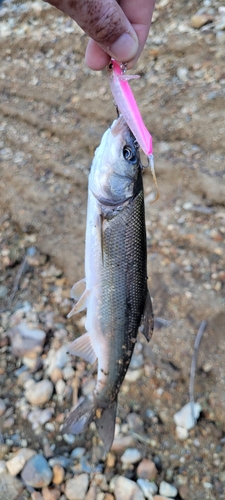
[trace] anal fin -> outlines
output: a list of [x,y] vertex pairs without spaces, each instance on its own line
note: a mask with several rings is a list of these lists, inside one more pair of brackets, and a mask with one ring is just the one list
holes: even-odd
[[82,311],[86,308],[87,308],[87,304],[88,298],[90,294],[90,290],[85,290],[83,294],[81,296],[78,301],[74,306],[70,312],[67,316],[69,318],[74,315]]
[[145,304],[143,314],[141,320],[140,330],[143,334],[148,342],[150,340],[152,336],[154,327],[154,318],[152,304],[151,298],[148,290],[147,288],[146,295]]
[[97,357],[92,346],[90,335],[86,333],[75,340],[71,343],[68,349],[68,352],[73,355],[75,355],[81,357],[88,362],[92,364],[96,361]]

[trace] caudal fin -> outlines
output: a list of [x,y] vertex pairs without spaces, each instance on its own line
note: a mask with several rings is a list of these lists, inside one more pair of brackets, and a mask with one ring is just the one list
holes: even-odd
[[[96,413],[96,421],[95,419],[97,429],[100,437],[103,442],[106,453],[109,451],[112,445],[114,437],[115,428],[115,424],[117,405],[117,401],[116,401],[110,406],[109,406],[105,409],[98,409]],[[99,410],[99,414],[98,416],[98,412]]]
[[115,424],[117,402],[115,402],[111,405],[106,408],[96,407],[96,403],[91,397],[86,397],[83,402],[72,411],[65,422],[63,426],[62,433],[79,434],[86,430],[89,425],[91,421],[95,421],[98,432],[100,437],[103,442],[106,454],[110,449],[114,438]]

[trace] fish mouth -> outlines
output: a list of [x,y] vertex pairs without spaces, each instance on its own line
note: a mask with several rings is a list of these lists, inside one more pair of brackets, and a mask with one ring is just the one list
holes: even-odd
[[121,115],[115,120],[111,126],[111,131],[113,136],[115,137],[121,133],[122,133],[129,130],[129,128],[123,116]]

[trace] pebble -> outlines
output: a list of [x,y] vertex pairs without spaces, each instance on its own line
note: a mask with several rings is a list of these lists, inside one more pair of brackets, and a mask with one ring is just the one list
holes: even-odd
[[20,473],[22,469],[23,469],[25,464],[30,458],[36,454],[34,450],[26,448],[23,448],[16,453],[16,455],[6,462],[6,466],[8,470],[8,471],[11,475],[15,476]]
[[67,481],[65,487],[65,494],[68,499],[69,500],[84,500],[87,490],[89,481],[89,477],[87,473],[83,473]]
[[153,495],[158,492],[158,488],[156,484],[147,480],[139,478],[137,481],[137,483],[140,487],[143,492],[146,499],[149,500],[153,500]]
[[34,491],[33,493],[32,491],[31,498],[33,500],[44,500],[42,494],[39,492],[38,491]]
[[85,452],[86,451],[84,447],[76,447],[76,449],[75,447],[71,453],[70,457],[73,459],[80,459],[84,456]]
[[1,417],[4,413],[6,409],[6,405],[3,399],[1,397],[0,399],[0,415]]
[[133,481],[123,476],[119,476],[115,483],[115,487],[114,492],[115,500],[144,500],[144,495],[142,491],[137,484]]
[[59,490],[55,488],[49,489],[51,488],[45,487],[43,488],[42,489],[42,493],[44,500],[58,500],[61,494],[60,490]]
[[196,14],[191,17],[191,26],[196,29],[200,29],[203,26],[213,20],[212,16],[210,16],[206,14]]
[[144,364],[144,361],[143,354],[141,353],[137,354],[133,354],[129,367],[129,369],[134,370],[141,368]]
[[188,437],[188,430],[183,427],[179,426],[177,426],[176,429],[176,435],[178,439],[182,441],[182,440],[186,440]]
[[4,285],[0,285],[0,299],[4,299],[7,295],[8,294],[8,290],[6,286]]
[[135,464],[141,460],[142,456],[141,452],[138,449],[134,448],[127,448],[124,453],[121,457],[121,462],[125,465]]
[[24,488],[22,483],[18,479],[13,476],[9,474],[5,473],[0,475],[0,496],[1,500],[7,499],[8,500],[14,500],[18,498],[23,489]]
[[127,420],[129,428],[137,432],[139,432],[143,431],[143,421],[139,416],[137,413],[134,412],[129,414],[128,413]]
[[21,475],[22,479],[26,484],[35,488],[41,488],[49,485],[52,479],[52,471],[49,466],[45,458],[41,454],[36,454],[26,463]]
[[62,370],[60,368],[56,367],[54,367],[51,372],[50,374],[50,378],[54,384],[63,378]]
[[167,497],[173,498],[177,496],[178,491],[177,488],[172,485],[171,484],[164,481],[163,481],[160,483],[159,490],[160,495]]
[[143,374],[143,370],[142,369],[138,369],[132,370],[129,369],[126,374],[125,379],[128,382],[134,382],[138,380],[142,375]]
[[5,473],[7,473],[6,464],[7,463],[3,460],[0,460],[0,474]]
[[9,334],[10,339],[12,347],[12,355],[21,357],[26,354],[31,353],[35,356],[36,355],[41,353],[46,337],[46,333],[42,330],[35,328],[30,328],[27,323],[21,322],[14,327],[10,329]]
[[137,468],[137,474],[138,478],[145,479],[150,481],[154,481],[156,479],[157,475],[158,472],[154,462],[152,460],[145,458],[140,462],[140,463]]
[[65,366],[70,360],[70,358],[68,354],[67,355],[68,347],[69,346],[63,345],[56,352],[53,348],[49,351],[47,359],[46,358],[45,362],[48,366],[47,375],[48,373],[51,377],[52,371],[56,368],[58,368],[62,370]]
[[63,468],[60,464],[55,464],[53,467],[53,476],[52,480],[53,484],[59,485],[60,484],[63,482],[65,474],[65,472]]
[[115,437],[110,451],[121,452],[125,449],[126,449],[134,445],[135,444],[135,440],[134,439],[131,435],[126,435],[128,436],[119,436]]
[[54,387],[51,381],[47,379],[46,379],[32,385],[32,387],[28,388],[25,393],[25,398],[26,396],[27,401],[33,405],[39,405],[44,404],[50,400],[53,392]]
[[32,425],[33,429],[36,429],[39,425],[43,425],[50,421],[51,420],[54,410],[51,408],[44,408],[46,409],[42,410],[39,409],[31,411],[28,415],[28,420]]
[[188,72],[188,68],[182,67],[178,67],[177,70],[177,75],[180,80],[184,82],[188,81],[187,80]]
[[[183,428],[188,430],[192,429],[195,425],[195,422],[193,418],[192,413],[191,403],[190,402],[183,406],[178,412],[174,414],[174,420],[177,426],[183,427]],[[194,410],[194,415],[196,420],[198,419],[201,411],[201,407],[199,403],[195,403],[193,404]]]

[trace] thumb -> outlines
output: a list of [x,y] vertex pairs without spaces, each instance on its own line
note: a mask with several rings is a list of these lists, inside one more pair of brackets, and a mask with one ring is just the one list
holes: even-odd
[[127,62],[134,58],[138,50],[139,45],[138,38],[133,28],[116,0],[48,0],[49,3],[69,15],[92,39],[96,41],[105,52],[116,59],[122,62]]

